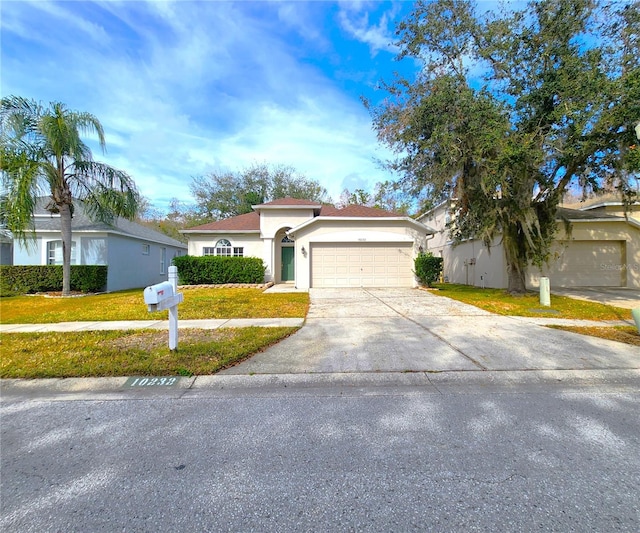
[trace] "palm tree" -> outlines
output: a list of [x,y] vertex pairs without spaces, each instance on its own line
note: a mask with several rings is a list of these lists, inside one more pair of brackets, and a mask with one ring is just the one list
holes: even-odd
[[94,220],[109,223],[118,215],[133,220],[138,210],[140,196],[133,180],[124,172],[93,160],[91,151],[81,138],[81,134],[96,134],[103,154],[106,146],[102,125],[96,117],[89,113],[69,110],[64,104],[52,101],[47,108],[37,102],[16,96],[2,98],[0,105],[0,170],[2,177],[2,191],[0,201],[0,214],[7,229],[26,246],[33,242],[34,233],[33,218],[37,197],[49,197],[48,210],[60,214],[63,257],[63,296],[70,294],[71,224],[75,202],[81,201],[88,215]]

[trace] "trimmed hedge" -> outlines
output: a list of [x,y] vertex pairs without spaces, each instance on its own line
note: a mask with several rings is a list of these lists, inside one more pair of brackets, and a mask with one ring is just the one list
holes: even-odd
[[178,269],[179,283],[186,285],[240,283],[248,284],[259,284],[264,282],[265,266],[262,259],[253,257],[196,256],[185,255],[173,258],[173,263]]
[[415,274],[421,283],[429,287],[438,280],[442,272],[443,266],[443,258],[434,256],[431,252],[426,253],[421,253],[414,259]]
[[[61,291],[63,282],[63,265],[1,265],[0,270],[0,295],[21,294],[54,291]],[[106,288],[108,267],[104,265],[71,265],[71,272],[70,283],[72,291],[80,291],[85,293],[102,291]]]

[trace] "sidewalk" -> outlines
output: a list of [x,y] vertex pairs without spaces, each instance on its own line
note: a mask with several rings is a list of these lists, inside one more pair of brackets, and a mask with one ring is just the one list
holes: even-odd
[[[144,329],[151,329],[168,330],[168,320],[147,320],[145,321],[102,321],[68,322],[37,324],[0,324],[0,333],[51,332],[91,331]],[[191,328],[198,329],[236,328],[249,327],[303,327],[305,318],[258,318],[256,319],[214,319],[192,320],[179,320],[178,325],[179,329]],[[634,321],[604,321],[531,317],[510,316],[510,318],[527,323],[542,326],[549,325],[597,327],[634,326]]]
[[[145,321],[104,321],[82,322],[67,322],[44,324],[0,324],[0,333],[47,332],[62,332],[108,330],[153,329],[168,330],[169,324],[168,320],[149,320]],[[178,329],[190,328],[203,329],[236,328],[256,326],[261,327],[300,327],[304,324],[305,318],[261,318],[256,319],[218,319],[196,320],[178,320]]]

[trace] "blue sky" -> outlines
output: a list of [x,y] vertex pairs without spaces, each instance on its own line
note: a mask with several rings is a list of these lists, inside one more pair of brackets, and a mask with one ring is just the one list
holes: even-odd
[[411,12],[411,2],[195,1],[2,1],[1,6],[1,95],[14,94],[46,102],[62,101],[72,109],[94,113],[105,127],[108,154],[94,153],[95,158],[128,172],[154,206],[164,211],[172,197],[191,203],[189,187],[192,178],[214,170],[237,170],[253,163],[284,163],[325,185],[335,202],[344,188],[372,188],[375,183],[393,177],[374,162],[389,155],[377,141],[370,117],[360,100],[362,95],[378,100],[385,94],[374,89],[380,79],[390,80],[395,69],[407,74],[416,66],[408,62],[395,62],[394,25]]

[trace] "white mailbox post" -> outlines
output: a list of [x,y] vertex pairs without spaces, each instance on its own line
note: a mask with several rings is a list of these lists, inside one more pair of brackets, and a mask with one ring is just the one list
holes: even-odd
[[148,307],[149,312],[166,310],[169,309],[169,349],[173,350],[177,349],[178,341],[178,306],[183,300],[183,294],[177,292],[178,269],[174,266],[169,266],[169,281],[144,288],[144,300]]

